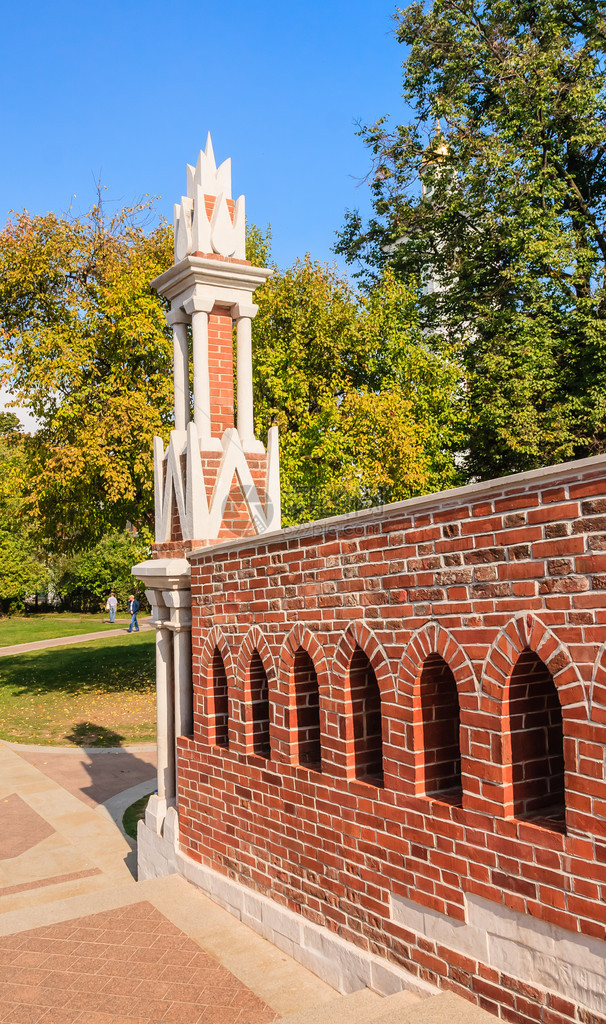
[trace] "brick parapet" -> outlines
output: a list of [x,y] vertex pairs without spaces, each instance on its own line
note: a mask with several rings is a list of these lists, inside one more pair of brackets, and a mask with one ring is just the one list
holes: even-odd
[[[467,898],[472,896],[592,939],[606,940],[606,783],[603,770],[606,734],[606,458],[600,457],[250,539],[192,552],[194,736],[179,740],[181,842],[188,855],[237,879],[347,939],[429,980],[467,989],[482,1006],[501,1008],[507,1020],[560,1023],[574,1018],[556,1006],[563,993],[520,993],[520,978],[508,987],[476,956],[464,963],[455,949],[420,939],[393,920],[391,897],[408,900],[457,922],[465,919]],[[550,672],[561,708],[564,743],[566,823],[513,817],[512,792],[515,780],[507,702],[509,681],[521,652],[528,651]],[[420,678],[424,662],[433,655],[441,657],[454,676],[460,709],[462,799],[425,795]],[[348,669],[354,650],[364,650],[381,695],[384,785],[357,779]],[[322,772],[299,766],[292,678],[293,654],[301,647],[310,655],[319,680]],[[271,757],[267,760],[251,751],[246,709],[249,696],[248,664],[256,649],[269,681]],[[216,647],[223,652],[229,697],[229,748],[209,743],[209,663]]]

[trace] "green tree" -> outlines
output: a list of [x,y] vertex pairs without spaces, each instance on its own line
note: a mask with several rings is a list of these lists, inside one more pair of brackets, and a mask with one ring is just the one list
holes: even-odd
[[26,597],[46,589],[49,581],[49,572],[35,539],[36,528],[28,509],[25,480],[27,471],[25,447],[26,439],[21,431],[18,418],[12,413],[0,412],[0,606],[4,612],[23,606]]
[[606,5],[598,0],[436,0],[430,5],[414,3],[398,14],[397,38],[407,49],[403,67],[404,97],[411,109],[409,123],[391,127],[385,118],[362,132],[375,160],[372,184],[375,217],[365,226],[356,212],[349,214],[337,248],[369,278],[376,279],[387,262],[403,280],[419,281],[421,324],[425,331],[440,332],[459,350],[467,370],[470,419],[468,471],[485,477],[606,451],[606,314],[604,268],[606,263],[606,87],[604,53]]
[[35,415],[41,425],[28,445],[29,485],[48,543],[63,548],[88,546],[110,530],[123,530],[128,520],[141,531],[150,531],[153,515],[152,437],[157,433],[167,439],[171,416],[171,340],[165,323],[163,301],[150,289],[150,281],[172,263],[171,232],[163,223],[149,232],[144,222],[147,206],[125,209],[106,220],[100,203],[85,217],[31,216],[25,212],[13,218],[0,233],[0,356],[4,365],[4,379],[17,399]]
[[140,601],[144,599],[144,586],[131,575],[132,566],[150,556],[149,548],[145,542],[129,533],[106,535],[94,546],[59,559],[55,571],[55,588],[67,605],[87,609],[103,608],[111,590],[115,593],[120,607],[126,607],[128,595],[136,592]]
[[433,349],[418,329],[414,295],[388,271],[370,294],[359,294],[333,269],[306,258],[284,273],[276,271],[255,297],[260,309],[253,323],[255,388],[257,423],[263,433],[273,421],[280,427],[281,473],[283,521],[287,525],[405,498],[450,485],[458,479],[453,453],[460,441],[461,392],[459,368],[446,344]]

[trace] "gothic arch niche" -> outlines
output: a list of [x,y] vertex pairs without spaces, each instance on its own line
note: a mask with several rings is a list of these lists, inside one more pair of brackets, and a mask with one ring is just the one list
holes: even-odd
[[230,695],[234,677],[234,669],[230,649],[225,637],[218,627],[213,627],[206,635],[202,646],[198,671],[193,677],[194,701],[194,735],[205,743],[225,748],[229,747],[229,719]]
[[224,662],[219,648],[215,647],[211,663],[209,667],[209,691],[212,703],[209,717],[212,721],[211,732],[211,737],[215,745],[228,749],[229,745],[229,708],[227,675]]
[[512,766],[513,812],[515,817],[535,821],[562,832],[565,826],[565,784],[562,711],[558,693],[552,676],[547,667],[536,653],[526,646],[521,652],[511,674],[507,694]]
[[419,696],[422,718],[422,758],[425,793],[460,806],[462,798],[460,734],[460,709],[456,684],[452,670],[441,655],[434,652],[425,659],[420,675]]
[[308,652],[301,645],[295,653],[292,671],[294,686],[297,750],[297,759],[301,765],[317,771],[321,771],[321,743],[319,689],[316,669]]
[[356,778],[382,787],[384,783],[383,768],[381,696],[375,673],[367,655],[357,644],[350,662],[348,674],[353,728],[355,774]]
[[253,753],[266,759],[270,758],[270,739],[269,722],[270,712],[268,679],[267,674],[259,653],[255,647],[248,668],[248,687],[251,712],[251,729]]

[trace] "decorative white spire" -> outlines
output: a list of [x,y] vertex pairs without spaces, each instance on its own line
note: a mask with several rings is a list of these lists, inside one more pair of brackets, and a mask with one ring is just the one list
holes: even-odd
[[231,199],[231,159],[226,159],[217,170],[211,138],[210,131],[207,136],[205,151],[200,151],[195,169],[192,165],[187,165],[187,197],[194,199],[196,186],[200,186],[206,194],[216,196],[222,193],[227,199]]
[[[175,264],[193,252],[214,253],[226,257],[245,259],[245,209],[244,196],[240,196],[235,205],[233,220],[227,202],[231,197],[231,159],[226,159],[217,169],[210,133],[207,138],[205,150],[200,152],[196,166],[187,165],[187,193],[174,208]],[[210,217],[207,211],[206,196],[211,200],[212,210]]]

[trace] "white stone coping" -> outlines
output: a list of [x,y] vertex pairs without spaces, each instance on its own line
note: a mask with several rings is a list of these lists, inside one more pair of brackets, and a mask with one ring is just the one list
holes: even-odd
[[[230,303],[250,302],[250,296],[254,290],[263,284],[273,273],[272,269],[255,267],[247,263],[233,262],[229,260],[213,259],[201,256],[189,255],[150,282],[151,287],[172,300],[183,294],[192,284],[199,283],[217,289],[221,292],[226,289],[236,292],[242,291],[242,296],[234,295]],[[216,298],[221,305],[221,298],[219,292]]]
[[150,559],[132,567],[131,574],[144,582],[150,590],[176,590],[190,586],[190,565],[186,558],[180,557],[168,558]]
[[606,488],[606,454],[584,459],[543,467],[539,469],[506,476],[416,497],[384,505],[331,517],[255,536],[241,538],[210,546],[192,550],[187,556],[188,560],[205,554],[213,561],[218,555],[242,548],[247,548],[313,536],[349,526],[355,527],[381,519],[392,519],[405,514],[413,514],[433,509],[442,511],[447,508],[474,502],[498,493],[510,496],[536,485],[551,485],[577,478],[596,469],[604,468]]

